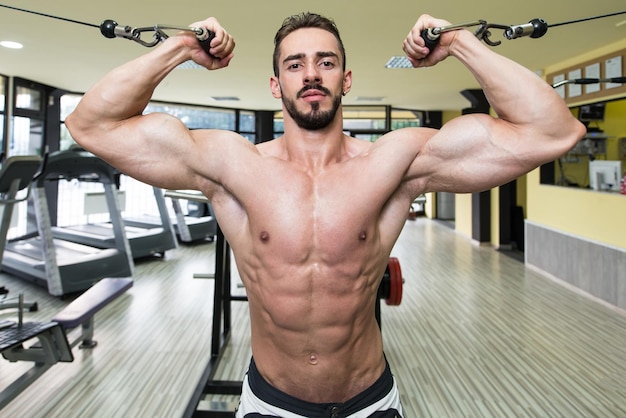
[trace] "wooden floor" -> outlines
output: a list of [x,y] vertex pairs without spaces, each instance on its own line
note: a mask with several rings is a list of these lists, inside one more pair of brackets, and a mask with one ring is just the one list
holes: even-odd
[[[406,417],[626,417],[626,315],[546,278],[518,261],[488,247],[480,247],[440,223],[422,218],[408,222],[392,255],[400,259],[405,282],[402,306],[390,307],[383,304],[382,323],[386,354],[399,384]],[[1,412],[0,417],[181,417],[209,358],[212,281],[192,278],[193,273],[213,271],[214,243],[170,250],[164,259],[147,260],[136,265],[135,287],[96,316],[97,347],[91,351],[74,348],[75,362],[56,364]],[[234,302],[234,333],[217,374],[222,379],[240,380],[249,361],[247,303]],[[47,320],[67,303],[19,279],[0,274],[0,284],[39,302],[40,311],[26,315],[29,320]],[[0,360],[0,390],[31,365]],[[229,400],[215,397],[201,403],[206,406]]]

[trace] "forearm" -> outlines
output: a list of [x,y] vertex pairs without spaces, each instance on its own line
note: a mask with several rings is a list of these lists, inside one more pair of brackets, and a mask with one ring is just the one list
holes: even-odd
[[463,63],[473,74],[481,86],[491,106],[500,119],[510,123],[517,129],[527,129],[542,137],[562,138],[571,135],[576,135],[581,131],[581,126],[574,118],[564,102],[550,85],[530,70],[482,45],[471,33],[465,31],[459,34],[450,46],[449,53]]

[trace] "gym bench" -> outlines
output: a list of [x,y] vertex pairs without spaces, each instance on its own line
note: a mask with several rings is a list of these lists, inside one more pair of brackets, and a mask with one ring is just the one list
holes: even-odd
[[56,315],[51,320],[61,325],[65,331],[68,331],[81,326],[81,335],[72,342],[70,346],[73,347],[80,342],[82,342],[79,348],[93,348],[98,343],[93,340],[94,328],[94,315],[100,310],[130,288],[133,284],[133,280],[129,278],[104,278],[99,281],[82,294]]
[[[0,392],[0,411],[25,389],[57,362],[72,362],[74,358],[71,349],[81,341],[80,348],[94,348],[97,343],[93,340],[94,330],[94,323],[93,319],[96,313],[125,292],[133,285],[133,280],[129,278],[105,278],[100,280],[68,305],[49,322],[26,322],[22,324],[22,312],[19,313],[19,322],[0,330],[0,351],[3,357],[11,362],[22,361],[34,362],[33,366]],[[72,342],[68,341],[67,332],[81,326],[80,335]],[[26,349],[22,344],[36,337],[38,341]]]

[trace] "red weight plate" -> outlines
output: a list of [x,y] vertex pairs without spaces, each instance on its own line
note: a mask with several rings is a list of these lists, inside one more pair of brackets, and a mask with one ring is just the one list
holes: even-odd
[[390,289],[388,298],[385,301],[387,305],[394,306],[400,305],[402,300],[403,286],[403,281],[401,269],[399,260],[395,257],[390,257],[388,265],[390,283],[389,284],[389,289]]

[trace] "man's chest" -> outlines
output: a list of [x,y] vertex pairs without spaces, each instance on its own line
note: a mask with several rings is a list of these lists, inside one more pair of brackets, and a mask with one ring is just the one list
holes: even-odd
[[251,238],[259,250],[280,254],[288,259],[296,261],[314,256],[327,262],[337,262],[373,242],[377,233],[378,215],[380,211],[360,200],[361,196],[349,190],[342,191],[334,186],[324,190],[314,189],[305,194],[300,190],[291,194],[269,193],[267,200],[248,210]]

